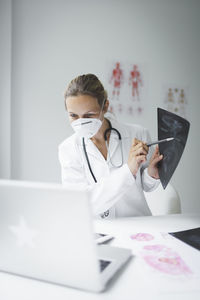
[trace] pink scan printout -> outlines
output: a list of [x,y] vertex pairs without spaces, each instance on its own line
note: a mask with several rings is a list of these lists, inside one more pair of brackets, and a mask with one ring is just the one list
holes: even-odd
[[[135,233],[130,236],[131,239],[141,245],[140,249],[138,253],[139,254],[141,258],[143,258],[146,263],[146,264],[160,272],[167,274],[174,275],[188,275],[192,273],[192,272],[177,252],[166,246],[161,244],[151,244],[154,239],[155,241],[155,236],[149,233]],[[147,241],[150,244],[146,245]]]
[[139,233],[131,235],[131,239],[138,241],[149,241],[154,239],[154,236],[148,233]]
[[170,248],[166,247],[165,245],[161,245],[157,244],[158,245],[148,245],[144,246],[141,252],[142,257],[148,265],[161,272],[166,273],[172,275],[188,275],[192,273],[191,271],[179,255],[179,254],[174,251]]

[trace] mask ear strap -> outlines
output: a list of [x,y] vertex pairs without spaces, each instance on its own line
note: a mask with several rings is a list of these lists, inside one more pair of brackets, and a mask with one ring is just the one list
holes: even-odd
[[[101,111],[104,111],[105,106],[107,99],[106,97],[103,101],[101,108]],[[107,111],[106,110],[106,112],[107,112]],[[111,125],[111,124],[110,123],[110,125]]]
[[[106,99],[104,99],[101,106],[100,105],[101,110],[100,111],[100,115],[101,117],[101,114],[103,114],[104,107],[105,105]],[[99,117],[99,118],[100,118],[100,117]]]

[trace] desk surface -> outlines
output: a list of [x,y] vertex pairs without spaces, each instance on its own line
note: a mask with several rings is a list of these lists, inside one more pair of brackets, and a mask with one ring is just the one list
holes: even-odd
[[[18,300],[41,299],[50,300],[54,299],[59,300],[69,299],[72,300],[85,299],[89,300],[102,299],[106,300],[109,299],[115,300],[144,299],[162,300],[163,299],[183,300],[200,299],[200,278],[197,279],[197,283],[193,289],[183,293],[180,289],[172,293],[171,291],[163,292],[156,289],[150,289],[143,279],[141,269],[139,273],[140,262],[138,258],[133,257],[128,263],[110,282],[106,291],[100,294],[90,293],[56,285],[12,275],[4,273],[0,273],[0,299],[4,300],[13,299]],[[161,232],[168,232],[194,228],[195,227],[200,227],[200,214],[186,214],[184,215],[174,215],[150,217],[141,217],[117,219],[104,221],[99,220],[95,222],[95,228],[98,232],[114,234],[115,238],[111,243],[111,245],[118,246],[123,246],[124,244],[123,237],[137,231],[144,232],[154,231]]]

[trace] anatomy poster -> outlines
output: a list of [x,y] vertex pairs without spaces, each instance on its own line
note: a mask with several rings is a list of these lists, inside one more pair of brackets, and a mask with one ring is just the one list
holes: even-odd
[[145,65],[134,62],[128,62],[118,61],[116,62],[112,62],[109,66],[107,79],[108,83],[106,86],[108,87],[108,92],[110,103],[110,112],[114,113],[117,116],[122,115],[127,116],[127,115],[131,116],[142,115],[144,110],[146,97],[146,89],[147,85],[146,72]]
[[187,115],[188,97],[188,87],[172,85],[167,85],[163,86],[163,99],[165,109],[180,116],[187,119]]

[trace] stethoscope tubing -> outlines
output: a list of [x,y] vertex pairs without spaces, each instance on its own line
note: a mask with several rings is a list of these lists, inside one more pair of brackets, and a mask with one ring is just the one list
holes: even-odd
[[[97,183],[97,180],[92,170],[89,159],[86,148],[85,141],[84,137],[83,136],[82,141],[83,149],[87,163],[89,170],[92,176],[95,183]],[[104,134],[104,138],[107,144],[108,137],[108,133],[112,131],[115,131],[117,134],[119,138],[120,144],[121,142],[121,136],[120,132],[116,129],[112,127],[110,122],[108,119],[110,127],[107,129],[106,130]],[[121,166],[123,165],[123,154],[122,145],[120,145],[121,147],[122,158],[122,162],[119,166],[116,167],[122,167]],[[115,167],[112,162],[111,159],[111,157],[109,156],[111,164]]]
[[[104,134],[104,138],[107,144],[107,136],[109,132],[113,130],[114,131],[118,134],[119,140],[121,144],[122,161],[121,165],[116,167],[121,167],[123,164],[123,152],[122,148],[121,135],[119,131],[117,129],[113,128],[112,127],[110,121],[108,120],[110,126],[111,127],[107,129]],[[83,149],[87,163],[90,173],[92,176],[95,183],[97,183],[97,180],[92,170],[89,159],[86,148],[85,141],[84,137],[83,136],[82,141]],[[109,210],[108,210],[101,215],[102,218],[108,217],[109,214]],[[112,165],[113,166],[112,162],[110,157],[110,161]]]
[[109,131],[113,131],[112,130],[116,132],[118,136],[120,141],[121,141],[121,136],[120,132],[116,129],[112,127],[111,127],[107,129],[106,129],[104,133],[104,138],[106,142],[107,140],[107,136]]
[[83,148],[86,159],[88,166],[88,167],[93,178],[95,183],[97,183],[96,177],[95,176],[92,170],[89,160],[88,155],[86,149],[84,136],[82,139]]

